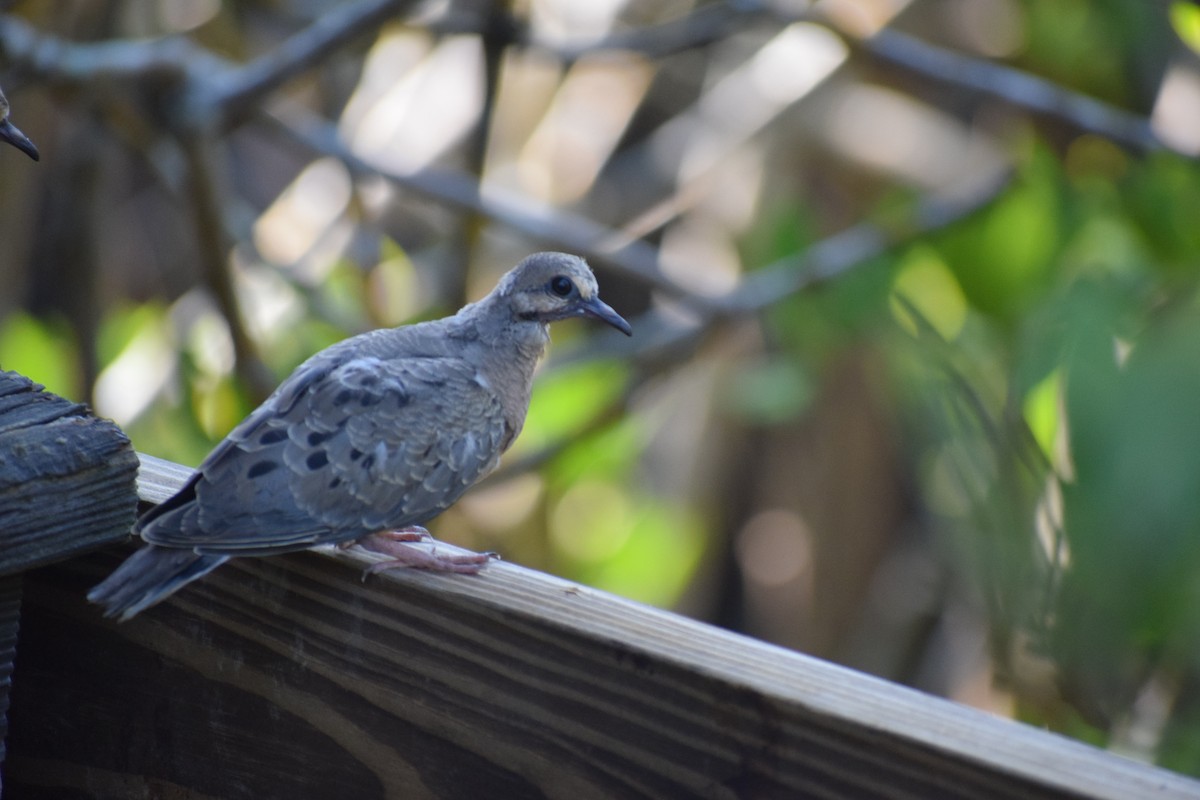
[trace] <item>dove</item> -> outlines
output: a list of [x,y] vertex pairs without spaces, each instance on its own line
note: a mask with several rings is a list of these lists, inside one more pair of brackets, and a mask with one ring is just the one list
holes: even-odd
[[599,298],[596,280],[583,258],[548,252],[531,255],[505,274],[491,293],[447,318],[356,335],[307,358],[270,396],[213,449],[179,493],[142,515],[133,528],[146,544],[87,595],[109,615],[125,621],[236,556],[270,556],[325,544],[358,545],[391,557],[371,569],[405,566],[461,573],[478,573],[493,553],[442,554],[418,544],[430,537],[421,526],[452,505],[468,488],[493,469],[522,429],[530,400],[534,371],[549,342],[548,323],[574,317],[593,317],[631,336],[630,324]]

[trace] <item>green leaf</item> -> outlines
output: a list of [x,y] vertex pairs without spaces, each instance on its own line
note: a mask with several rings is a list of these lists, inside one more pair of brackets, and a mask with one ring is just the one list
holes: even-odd
[[166,310],[161,304],[152,302],[138,304],[122,304],[110,310],[103,319],[98,329],[96,351],[101,368],[108,366],[125,350],[136,337],[148,331],[153,331],[155,336],[160,336]]
[[1053,276],[1064,221],[1061,194],[1061,172],[1049,153],[1038,149],[1025,168],[1019,183],[984,212],[940,236],[941,253],[973,307],[1007,321],[1017,317],[1045,287]]
[[78,353],[65,326],[44,321],[24,313],[16,313],[9,316],[0,326],[0,368],[17,372],[45,386],[47,390],[74,400],[86,400],[78,381]]
[[[661,607],[671,607],[677,602],[694,575],[704,549],[705,534],[697,516],[648,496],[632,496],[627,498],[620,524],[627,527],[609,558],[591,565],[577,564],[576,573],[581,581],[628,598]],[[608,535],[621,534],[622,529],[606,528]],[[598,505],[593,508],[599,512],[602,507]]]
[[[966,300],[957,281],[935,249],[926,245],[918,245],[911,248],[901,261],[893,285],[895,294],[903,296],[932,326],[945,341],[952,341],[957,338],[965,323],[968,311]],[[915,326],[893,297],[891,304],[893,317],[913,335],[918,334]]]
[[534,389],[530,408],[520,442],[523,449],[545,445],[578,430],[619,396],[624,390],[626,370],[622,364],[610,361],[592,361],[555,369],[539,377]]
[[1026,423],[1048,462],[1055,463],[1057,459],[1056,441],[1060,428],[1061,375],[1056,369],[1026,394],[1023,411]]
[[1200,53],[1200,8],[1190,2],[1173,2],[1169,9],[1169,19],[1175,32],[1184,43],[1195,52]]

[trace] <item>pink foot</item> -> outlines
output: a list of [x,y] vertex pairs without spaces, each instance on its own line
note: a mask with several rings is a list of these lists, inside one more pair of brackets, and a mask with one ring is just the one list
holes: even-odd
[[390,556],[392,560],[376,563],[365,569],[364,577],[378,572],[401,567],[470,574],[478,573],[487,562],[500,556],[493,552],[457,554],[438,554],[435,546],[429,549],[413,547],[412,543],[432,542],[432,536],[423,528],[415,526],[393,531],[383,531],[360,538],[355,543],[367,550]]
[[367,540],[386,540],[382,546],[389,547],[391,542],[421,542],[432,541],[433,537],[428,530],[420,526],[411,526],[405,528],[381,531],[361,538],[340,543],[338,547],[342,549],[347,549],[357,544],[362,546],[366,549],[376,552],[388,553],[390,551],[376,548]]

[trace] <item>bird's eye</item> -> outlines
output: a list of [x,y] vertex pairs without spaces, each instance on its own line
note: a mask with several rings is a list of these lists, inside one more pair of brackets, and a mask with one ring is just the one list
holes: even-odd
[[566,297],[571,294],[575,287],[573,283],[569,278],[560,275],[555,277],[550,281],[549,286],[550,290],[556,295],[560,297]]

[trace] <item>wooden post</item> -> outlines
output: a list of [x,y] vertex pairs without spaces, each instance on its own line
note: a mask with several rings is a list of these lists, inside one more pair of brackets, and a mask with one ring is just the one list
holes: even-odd
[[138,458],[127,438],[114,423],[92,416],[85,406],[44,391],[41,386],[13,372],[0,372],[0,575],[14,574],[125,538],[136,515]]
[[0,764],[4,763],[7,708],[13,673],[21,606],[22,573],[127,537],[135,516],[137,503],[136,482],[138,459],[127,438],[113,423],[92,416],[84,406],[44,391],[42,387],[15,373],[0,371]]

